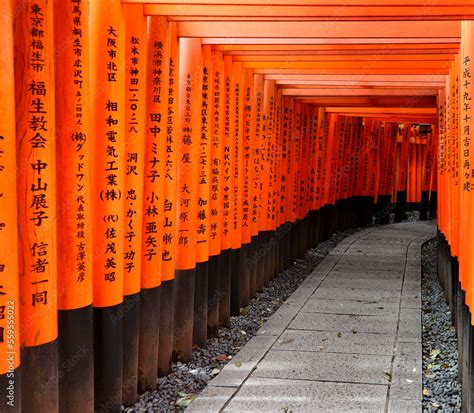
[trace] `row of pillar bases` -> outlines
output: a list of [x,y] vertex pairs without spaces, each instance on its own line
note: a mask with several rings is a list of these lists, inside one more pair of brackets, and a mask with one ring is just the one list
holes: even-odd
[[462,412],[474,412],[474,328],[472,324],[470,311],[466,303],[466,295],[461,285],[459,274],[459,265],[458,258],[451,255],[451,249],[446,237],[438,230],[438,276],[441,284],[444,290],[444,296],[449,305],[451,314],[452,323],[455,327],[458,343],[458,373],[462,388]]
[[[12,391],[21,396],[21,402],[12,407],[7,407],[6,412],[54,412],[58,410],[62,412],[121,412],[121,405],[134,405],[138,394],[156,389],[158,376],[165,376],[171,371],[172,360],[190,361],[194,346],[205,347],[207,339],[217,335],[219,327],[230,327],[230,316],[237,316],[265,286],[299,257],[303,256],[307,250],[328,239],[336,232],[358,227],[365,227],[375,221],[381,224],[388,223],[388,216],[395,210],[396,221],[402,217],[404,211],[417,206],[406,204],[404,194],[400,192],[397,204],[392,204],[389,197],[380,196],[376,205],[373,197],[355,197],[338,201],[333,205],[327,205],[316,211],[311,211],[302,219],[282,225],[273,231],[263,231],[238,249],[227,249],[192,269],[176,271],[174,280],[165,281],[158,287],[125,297],[123,303],[113,307],[97,308],[88,307],[69,311],[59,311],[59,338],[54,342],[39,346],[25,348],[22,352],[22,366],[35,373],[22,378],[19,369],[15,373]],[[431,194],[431,204],[424,194],[420,208],[429,211],[430,216],[435,216],[435,194]],[[456,310],[457,324],[464,327],[469,324],[467,306]],[[450,280],[444,285],[455,285],[455,271],[443,271],[439,274],[449,274]],[[4,375],[0,377],[0,388],[8,389],[10,378]],[[450,297],[458,297],[460,293],[456,288],[448,289]],[[7,393],[3,393],[2,406],[8,406]],[[43,382],[45,387],[33,389],[34,383]],[[451,302],[463,302],[452,298]],[[28,368],[28,363],[36,368]]]

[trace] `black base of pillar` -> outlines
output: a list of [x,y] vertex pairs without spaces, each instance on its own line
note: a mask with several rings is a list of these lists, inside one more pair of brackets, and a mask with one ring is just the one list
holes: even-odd
[[[49,343],[34,347],[24,347],[21,351],[21,408],[22,412],[35,413],[50,412],[54,413],[59,411],[58,378],[58,341],[56,340]],[[121,389],[121,382],[119,382],[119,393]],[[117,401],[121,402],[121,399]]]
[[296,220],[293,224],[292,222],[292,227],[290,235],[290,252],[291,260],[289,261],[293,262],[297,259],[299,251],[298,250],[298,236],[299,220]]
[[208,301],[208,276],[209,264],[207,260],[206,262],[197,263],[195,277],[194,300],[193,344],[199,347],[203,348],[206,346],[207,338],[207,319],[208,307],[207,309]]
[[247,244],[242,244],[241,248],[240,259],[241,280],[240,291],[240,308],[244,308],[248,306],[250,297],[250,277],[249,258],[248,260],[250,245],[248,242]]
[[421,204],[416,202],[408,202],[407,205],[407,210],[410,212],[419,212],[421,207]]
[[390,220],[390,215],[393,209],[391,202],[391,195],[379,195],[377,203],[375,206],[375,220],[376,224],[389,224]]
[[432,191],[431,194],[429,205],[429,217],[432,219],[436,218],[437,214],[437,192]]
[[262,231],[262,241],[261,248],[262,256],[264,263],[264,273],[263,286],[267,286],[271,278],[271,239],[271,235],[270,231]]
[[163,281],[161,285],[160,310],[159,333],[158,358],[158,376],[161,377],[170,373],[172,360],[173,348],[173,313],[174,309],[173,305],[174,289],[175,279]]
[[160,305],[161,291],[161,286],[153,288],[145,289],[141,290],[141,299],[139,313],[139,348],[138,371],[138,393],[155,390],[157,382],[158,358],[159,330],[161,303]]
[[[58,385],[58,341],[57,340],[39,346],[31,347],[26,347],[21,350],[21,368],[22,372],[21,387],[21,411],[30,413],[57,412],[59,408]],[[121,382],[119,382],[119,392],[121,389]]]
[[301,241],[300,246],[299,257],[303,257],[305,253],[308,248],[308,234],[309,218],[307,214],[300,222],[300,228],[299,232],[300,234],[299,236]]
[[344,226],[344,200],[340,199],[335,202],[336,215],[335,213],[335,232],[342,231]]
[[350,199],[351,219],[351,228],[355,228],[357,227],[358,213],[357,215],[358,201],[358,197],[353,197]]
[[191,358],[192,354],[194,315],[194,305],[196,268],[185,270],[175,270],[175,277],[174,304],[174,324],[173,357],[184,362],[188,362]]
[[256,238],[256,242],[254,256],[254,260],[256,267],[256,292],[262,292],[265,282],[265,256],[264,252],[265,240],[265,232],[260,232]]
[[320,222],[319,229],[319,235],[318,237],[321,243],[327,240],[326,236],[327,230],[326,231],[327,223],[327,206],[322,206],[319,210],[319,218]]
[[123,310],[123,370],[122,393],[122,403],[126,406],[133,405],[137,399],[138,377],[139,332],[140,316],[140,292],[135,294],[124,297]]
[[461,335],[458,339],[458,341],[462,341],[462,355],[460,352],[460,364],[462,395],[462,404],[464,407],[464,411],[469,412],[473,412],[472,397],[470,393],[472,370],[470,361],[471,341],[470,329],[471,331],[471,316],[468,307],[463,300],[462,309],[463,315],[462,317],[463,323],[461,327]]
[[406,218],[406,210],[407,206],[406,203],[406,192],[404,191],[399,191],[397,194],[397,201],[395,206],[394,209],[395,216],[394,221],[397,223],[402,222],[402,220]]
[[80,413],[86,411],[93,411],[94,407],[94,364],[93,337],[93,311],[92,306],[88,306],[82,308],[70,310],[58,310],[58,328],[59,336],[58,340],[59,368],[59,408],[60,412],[71,413]]
[[284,240],[284,269],[288,268],[291,264],[293,261],[292,262],[291,247],[291,236],[293,229],[293,224],[290,222],[286,222],[284,226],[285,231]]
[[374,215],[375,207],[375,198],[373,197],[364,197],[365,199],[364,203],[365,213],[366,214],[365,219],[366,225],[372,224]]
[[279,275],[283,271],[284,267],[284,253],[285,249],[284,242],[284,232],[285,230],[283,224],[277,227],[275,234],[276,241],[275,264],[275,275]]
[[420,207],[420,220],[424,221],[428,219],[429,207],[429,192],[427,191],[423,191],[422,193],[422,197]]
[[208,312],[207,319],[207,331],[208,337],[216,337],[219,329],[219,301],[220,261],[220,255],[216,255],[209,258],[208,285],[208,303],[207,308]]
[[443,234],[438,230],[438,278],[443,288],[445,299],[450,307],[452,319],[452,323],[456,324],[455,317],[456,312],[455,303],[457,298],[456,293],[458,288],[457,281],[453,275],[453,267],[449,244]]
[[274,236],[273,241],[273,277],[271,278],[275,278],[280,272],[280,250],[281,246],[280,231],[281,229],[279,225],[273,232]]
[[319,210],[313,210],[315,211],[311,211],[312,217],[312,226],[310,244],[310,248],[314,248],[318,245],[319,241],[319,231],[320,219]]
[[220,261],[220,270],[219,289],[220,293],[219,298],[219,323],[221,326],[228,327],[230,324],[230,307],[231,285],[231,249],[221,250]]
[[240,259],[241,252],[240,248],[238,249],[231,249],[231,291],[230,316],[236,316],[240,315],[240,311],[241,279],[241,257]]
[[[109,307],[95,307],[93,310],[94,334],[94,376],[95,380],[94,399],[94,411],[97,413],[110,413],[121,412],[122,396],[123,356],[123,303]],[[42,411],[51,411],[47,409]]]
[[256,294],[257,288],[257,272],[256,251],[258,248],[258,236],[252,236],[250,244],[248,250],[248,258],[249,280],[249,300],[254,299]]

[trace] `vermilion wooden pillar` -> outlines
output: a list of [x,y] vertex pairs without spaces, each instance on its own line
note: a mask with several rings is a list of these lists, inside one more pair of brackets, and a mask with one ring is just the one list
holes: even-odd
[[203,46],[202,87],[200,96],[201,112],[199,127],[199,150],[198,159],[199,163],[198,182],[198,193],[196,211],[197,224],[196,228],[197,260],[195,286],[194,317],[193,344],[202,347],[206,346],[208,319],[208,285],[209,269],[210,229],[209,225],[210,219],[210,175],[211,137],[213,120],[211,114],[211,103],[213,87],[211,46]]
[[178,143],[179,157],[177,186],[178,190],[177,221],[177,241],[175,303],[174,350],[179,358],[184,361],[189,361],[192,352],[194,299],[194,288],[196,264],[197,217],[198,193],[199,157],[201,126],[202,62],[202,48],[200,38],[179,38],[179,69],[178,128]]
[[252,233],[252,208],[253,198],[255,195],[253,178],[254,168],[254,149],[255,143],[253,137],[255,119],[254,104],[254,86],[253,71],[248,69],[243,72],[243,85],[242,89],[243,99],[243,126],[242,145],[243,149],[242,158],[242,243],[247,250],[247,264],[245,269],[248,273],[248,294],[240,305],[245,306],[248,304],[248,300],[254,298],[256,289],[256,275],[257,269],[255,259],[255,240]]
[[272,146],[274,119],[275,97],[275,82],[270,80],[264,80],[263,97],[263,106],[261,144],[261,189],[262,187],[260,224],[264,240],[263,248],[264,272],[264,286],[271,280],[272,253],[271,210],[272,196],[273,187],[271,179]]
[[161,303],[163,226],[164,218],[164,165],[166,134],[165,122],[167,111],[167,78],[169,49],[168,42],[168,22],[163,17],[147,17],[147,37],[143,42],[146,46],[141,57],[146,62],[145,107],[144,122],[146,127],[145,131],[143,197],[143,218],[141,234],[141,292],[139,340],[138,381],[138,392],[155,389],[158,366]]
[[3,33],[0,39],[0,64],[5,81],[4,86],[0,90],[0,115],[3,120],[0,125],[0,279],[1,288],[0,301],[0,354],[2,354],[0,361],[0,405],[3,411],[10,413],[21,412],[20,342],[20,311],[18,249],[18,209],[10,207],[17,204],[17,171],[18,165],[16,155],[14,59],[14,0],[3,2],[0,6],[0,23],[3,29]]
[[94,341],[95,410],[100,411],[105,409],[111,412],[118,412],[122,403],[123,355],[123,312],[125,236],[125,207],[126,139],[125,100],[126,86],[125,60],[126,46],[125,18],[123,7],[119,0],[108,2],[91,2],[90,19],[91,53],[91,87],[94,91],[91,110],[94,135],[92,150],[93,158],[92,203],[94,236],[93,241],[93,273]]
[[[163,58],[169,61],[168,76],[164,76],[162,87],[167,86],[164,93],[167,98],[166,129],[166,144],[164,148],[165,152],[164,178],[163,227],[163,233],[161,257],[161,268],[162,287],[161,300],[158,371],[159,375],[167,375],[171,369],[171,362],[173,346],[173,321],[174,307],[173,303],[175,284],[175,270],[177,247],[176,231],[177,225],[176,215],[177,207],[178,149],[178,84],[179,56],[178,41],[176,31],[176,22],[168,22],[168,27],[162,28],[161,35],[165,37]],[[169,57],[165,56],[169,48]],[[166,40],[166,33],[170,34]]]
[[212,336],[216,335],[220,323],[226,324],[229,316],[230,296],[230,264],[226,258],[227,254],[222,243],[224,219],[224,212],[222,201],[224,184],[223,180],[224,148],[223,132],[224,128],[224,65],[222,53],[211,50],[212,82],[212,137],[211,154],[210,233],[209,255],[210,253],[208,295],[208,334]]
[[20,248],[19,269],[21,299],[18,304],[21,315],[20,331],[22,348],[22,410],[34,413],[45,411],[54,413],[59,410],[58,391],[57,313],[57,230],[55,139],[53,4],[53,2],[17,0],[15,4],[15,30],[14,35],[15,61],[16,128],[18,161],[21,166],[18,176],[18,203]]
[[253,182],[255,194],[252,207],[253,211],[252,229],[254,234],[257,238],[256,245],[257,249],[255,258],[254,258],[257,269],[256,292],[262,291],[264,284],[264,252],[265,238],[261,224],[262,210],[262,198],[263,188],[262,177],[264,165],[263,162],[263,129],[264,125],[263,121],[264,99],[264,75],[254,75],[254,92],[255,122],[254,137],[255,141],[254,158]]
[[[59,355],[59,410],[66,412],[75,412],[94,409],[94,388],[93,315],[92,305],[93,295],[92,259],[91,162],[91,150],[93,143],[90,110],[91,96],[89,50],[90,45],[88,16],[89,8],[87,1],[76,4],[59,1],[54,1],[55,43],[64,45],[55,53],[55,96],[57,160],[58,198],[58,297]],[[77,363],[69,363],[72,358],[77,358]]]
[[148,69],[147,52],[147,19],[143,14],[143,5],[125,5],[125,48],[126,56],[125,61],[126,73],[125,86],[126,90],[125,97],[125,197],[124,262],[124,287],[123,346],[124,350],[123,359],[123,392],[122,399],[125,406],[133,405],[137,397],[139,356],[140,298],[142,267],[144,183],[145,147],[146,131],[147,127],[146,116],[147,73]]

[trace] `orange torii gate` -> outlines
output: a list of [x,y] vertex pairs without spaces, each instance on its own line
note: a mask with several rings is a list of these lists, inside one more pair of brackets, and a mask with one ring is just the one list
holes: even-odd
[[207,338],[216,335],[268,282],[306,250],[341,229],[370,224],[374,212],[379,222],[387,222],[391,210],[400,221],[406,208],[420,208],[422,218],[435,215],[439,204],[439,228],[443,243],[439,267],[456,316],[465,362],[469,364],[472,269],[470,254],[470,188],[471,64],[474,8],[471,0],[432,0],[429,5],[413,0],[375,0],[369,5],[337,0],[277,0],[261,5],[252,0],[234,1],[129,0],[89,1],[4,0],[0,5],[4,33],[0,42],[0,68],[5,84],[0,93],[0,330],[0,410],[10,412],[119,412],[122,404],[131,405],[139,393],[155,389],[157,376],[169,373],[172,359],[190,360],[193,345],[205,346]]

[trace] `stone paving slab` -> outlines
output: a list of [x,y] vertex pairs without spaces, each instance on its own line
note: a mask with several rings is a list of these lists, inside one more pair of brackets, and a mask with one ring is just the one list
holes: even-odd
[[380,262],[372,262],[369,260],[365,261],[357,262],[349,262],[339,263],[337,266],[338,269],[357,269],[369,271],[370,270],[396,270],[400,269],[400,263]]
[[198,398],[185,410],[188,412],[200,412],[204,413],[213,412],[218,412],[222,410],[234,394],[238,388],[227,387],[207,386],[200,394]]
[[401,306],[404,308],[421,309],[421,298],[411,299],[404,296],[402,297]]
[[364,269],[356,270],[348,270],[336,268],[329,273],[329,277],[336,277],[340,279],[348,278],[369,279],[378,279],[382,280],[387,279],[402,279],[404,274],[403,270],[391,271],[377,271],[371,270],[370,272]]
[[350,300],[357,301],[380,302],[386,301],[389,302],[398,302],[400,298],[401,292],[397,291],[383,290],[377,290],[371,289],[371,290],[351,288],[334,288],[320,287],[313,293],[312,298],[317,298],[337,300]]
[[342,279],[333,274],[331,274],[321,283],[321,287],[328,288],[352,288],[370,290],[368,289],[383,290],[387,290],[402,291],[402,279],[384,279],[380,280],[374,279],[366,279],[362,278],[354,277],[347,279]]
[[421,285],[421,278],[422,276],[421,271],[414,271],[410,270],[405,272],[405,280],[404,278],[405,284]]
[[384,398],[387,391],[387,386],[342,383],[320,382],[316,381],[257,378],[251,377],[243,386],[223,411],[227,413],[260,412],[281,412],[306,413],[310,412],[329,413],[363,412],[370,413],[384,412],[385,403]]
[[412,343],[398,342],[395,349],[395,356],[399,356],[399,357],[403,356],[416,357],[422,357],[422,349],[419,345],[418,343]]
[[407,400],[391,399],[389,403],[388,413],[420,413],[422,410],[422,402],[418,400]]
[[405,264],[405,258],[403,255],[407,249],[400,249],[400,252],[396,251],[391,253],[385,254],[382,253],[383,251],[378,252],[374,251],[368,255],[368,253],[360,254],[349,253],[349,252],[342,257],[337,264],[338,266],[346,264],[346,263],[352,265],[360,263],[369,264],[381,263],[390,265],[397,264]]
[[435,223],[418,222],[398,224],[367,229],[348,237],[339,244],[306,279],[293,294],[213,380],[187,410],[194,412],[350,412],[420,413],[422,408],[421,331],[421,244],[436,235]]
[[395,335],[367,333],[360,332],[356,334],[349,332],[333,332],[321,331],[299,330],[286,330],[277,341],[272,349],[279,350],[306,351],[339,353],[362,354],[385,355],[392,355]]
[[300,312],[316,313],[339,314],[369,315],[378,316],[391,316],[398,311],[398,303],[380,302],[358,301],[330,300],[318,299],[310,298],[302,308]]
[[411,400],[422,400],[422,375],[420,374],[422,367],[422,358],[420,353],[419,357],[400,356],[396,356],[394,360],[393,375],[391,385],[391,396],[396,399]]
[[342,332],[342,331],[358,333],[359,332],[366,332],[384,334],[389,334],[396,330],[397,322],[397,317],[356,315],[334,314],[306,313],[300,312],[295,318],[289,326],[290,329],[328,331]]
[[258,365],[257,369],[253,371],[252,376],[257,377],[290,379],[354,383],[377,384],[388,385],[388,373],[391,363],[391,356],[319,352],[278,351],[270,350]]
[[273,336],[257,335],[252,338],[232,360],[228,364],[224,370],[210,383],[211,386],[228,387],[239,387],[249,375],[273,344],[275,340]]
[[304,303],[302,302],[288,302],[288,301],[284,303],[262,327],[257,333],[257,335],[270,335],[277,336],[281,334],[286,328],[292,320],[298,313]]

